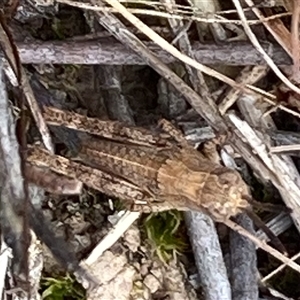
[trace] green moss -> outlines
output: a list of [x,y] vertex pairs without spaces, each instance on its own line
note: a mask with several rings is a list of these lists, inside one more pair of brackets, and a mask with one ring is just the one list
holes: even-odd
[[184,237],[182,233],[182,213],[174,210],[166,212],[150,214],[144,221],[145,228],[147,237],[150,242],[153,246],[155,252],[162,261],[166,263],[168,261],[175,255],[173,254],[179,253],[183,251],[187,248],[187,244]]
[[47,277],[43,277],[41,283],[42,295],[42,299],[49,300],[82,300],[86,299],[86,294],[84,289],[74,278],[67,274],[68,275],[55,278]]

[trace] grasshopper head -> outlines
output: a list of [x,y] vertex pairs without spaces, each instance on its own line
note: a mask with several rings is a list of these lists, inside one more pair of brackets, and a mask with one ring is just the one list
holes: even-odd
[[249,197],[250,193],[249,188],[240,175],[237,171],[223,167],[221,167],[214,170],[207,179],[202,192],[202,204],[205,209],[212,215],[222,219],[226,219],[236,215],[240,213],[245,209],[249,207],[250,205],[246,199]]

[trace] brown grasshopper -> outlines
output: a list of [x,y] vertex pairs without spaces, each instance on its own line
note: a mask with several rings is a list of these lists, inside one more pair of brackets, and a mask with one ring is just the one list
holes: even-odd
[[[47,168],[52,172],[78,180],[90,187],[109,195],[123,200],[125,205],[132,211],[147,212],[160,211],[174,209],[186,211],[191,210],[201,211],[208,214],[217,222],[223,222],[243,234],[235,225],[229,225],[231,217],[245,211],[266,233],[276,245],[281,252],[285,252],[284,247],[277,238],[251,210],[250,200],[252,200],[249,188],[238,172],[210,160],[187,143],[181,133],[168,122],[162,122],[161,126],[165,133],[153,132],[144,128],[130,127],[114,121],[103,121],[50,107],[44,107],[44,117],[48,125],[75,129],[79,132],[88,133],[80,137],[77,156],[75,160],[52,154],[37,145],[29,146],[28,161],[28,167],[36,166],[40,168]],[[283,261],[287,260],[277,252],[277,257]]]
[[[248,187],[238,172],[210,161],[183,140],[175,129],[166,123],[163,127],[167,128],[167,134],[156,134],[141,128],[133,128],[122,126],[117,122],[108,122],[90,118],[73,113],[47,107],[44,113],[45,120],[49,125],[64,126],[97,135],[101,134],[104,138],[89,137],[81,141],[78,156],[84,164],[69,160],[63,157],[52,155],[39,147],[32,147],[28,157],[29,162],[38,166],[48,167],[53,171],[81,181],[85,184],[109,195],[120,198],[130,205],[131,210],[147,211],[160,210],[175,208],[179,210],[198,210],[206,212],[218,222],[236,215],[249,207],[248,201],[250,194]],[[119,136],[119,141],[110,140],[116,132]]]

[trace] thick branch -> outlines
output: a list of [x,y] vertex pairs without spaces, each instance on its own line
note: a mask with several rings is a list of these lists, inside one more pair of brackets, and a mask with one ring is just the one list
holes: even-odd
[[[94,64],[117,65],[145,65],[145,60],[128,48],[113,39],[105,38],[97,41],[73,42],[60,41],[42,42],[36,40],[28,42],[18,42],[18,47],[22,63],[27,64],[47,64],[51,63],[60,64]],[[226,43],[220,45],[210,44],[204,45],[196,42],[192,44],[192,50],[195,51],[195,59],[202,64],[209,64],[214,65],[218,64],[233,65],[265,65],[266,63],[258,52],[251,44],[242,42],[226,44]],[[269,43],[261,43],[265,51],[267,52],[277,65],[291,65],[292,61],[286,52],[279,46],[273,44],[271,48]],[[175,61],[176,59],[158,46],[151,42],[147,42],[146,45],[165,63],[170,63]]]

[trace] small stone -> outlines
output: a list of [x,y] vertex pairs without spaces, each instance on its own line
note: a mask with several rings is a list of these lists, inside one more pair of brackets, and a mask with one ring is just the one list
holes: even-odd
[[132,226],[125,232],[124,237],[124,242],[125,244],[133,253],[137,251],[141,243],[140,233],[139,229],[135,226]]
[[152,294],[156,292],[159,288],[160,287],[160,283],[157,278],[153,275],[152,274],[148,274],[145,278],[143,282],[144,282],[145,286],[147,286],[149,289],[151,293]]
[[149,272],[149,264],[142,264],[140,268],[140,273],[142,277],[143,275],[143,277],[147,275]]

